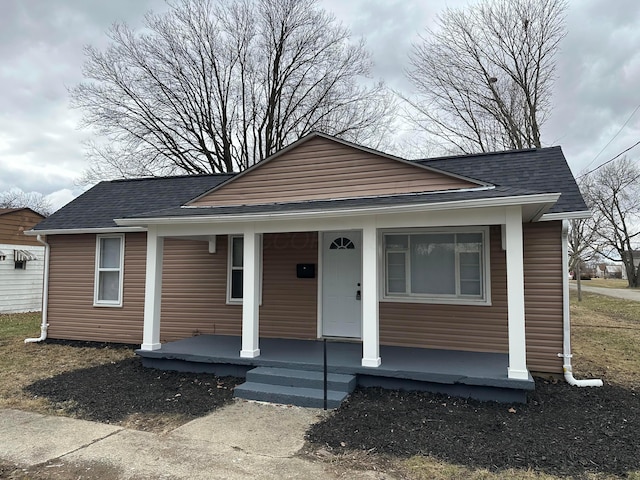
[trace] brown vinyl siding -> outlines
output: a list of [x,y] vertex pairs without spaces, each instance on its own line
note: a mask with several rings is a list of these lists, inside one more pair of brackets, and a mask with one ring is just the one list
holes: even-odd
[[[146,234],[126,234],[125,245],[123,307],[93,307],[96,235],[58,235],[50,237],[51,251],[49,302],[49,336],[53,338],[130,343],[141,343],[144,308]],[[216,236],[216,254],[208,253],[208,242],[167,238],[164,246],[161,318],[161,341],[165,342],[200,334],[241,335],[242,305],[226,304],[228,236]],[[317,263],[317,233],[265,234],[263,258],[264,277],[270,280],[263,285],[263,301],[260,311],[260,335],[265,337],[316,338],[317,294],[317,279],[297,279],[296,274],[296,263]]]
[[[58,235],[50,237],[51,251],[49,301],[49,337],[54,338],[131,343],[142,343],[146,260],[146,233],[126,234],[125,241],[123,307],[93,307],[96,236],[91,234],[81,235]],[[217,254],[208,254],[208,242],[166,239],[163,260],[163,289],[161,320],[161,341],[170,341],[200,333],[211,333],[239,335],[241,331],[241,305],[226,305],[226,264],[227,236],[220,236],[217,240]]]
[[[506,280],[506,256],[501,247],[501,234],[499,226],[492,226],[490,235],[491,241],[491,306],[467,306],[409,303],[380,302],[380,338],[382,344],[431,348],[508,353],[508,320]],[[556,355],[562,351],[562,273],[561,250],[561,222],[542,222],[524,225],[525,293],[525,306],[528,368],[532,371],[559,373],[562,368],[562,360]]]
[[[51,251],[49,305],[49,337],[56,338],[133,343],[141,343],[144,305],[146,237],[144,233],[126,234],[123,307],[93,307],[93,294],[96,235],[58,235],[50,237]],[[493,225],[490,229],[491,283],[492,306],[469,306],[384,302],[380,302],[380,337],[381,344],[433,348],[508,353],[506,270],[506,257],[501,245],[501,229]],[[220,334],[241,335],[242,305],[226,305],[227,261],[228,236],[217,236],[217,253],[209,254],[207,241],[165,239],[161,327],[161,341],[170,341],[198,334]],[[317,278],[303,279],[296,278],[296,264],[301,263],[318,264],[317,232],[265,234],[263,240],[263,291],[260,312],[260,336],[309,339],[317,336]],[[561,221],[524,224],[525,298],[528,367],[531,371],[561,372],[562,360],[556,355],[562,351],[562,292]]]
[[[312,339],[317,338],[317,303],[318,287],[317,282],[318,232],[301,232],[299,233],[265,234],[263,238],[263,301],[260,311],[260,337],[270,337]],[[298,263],[316,264],[316,278],[297,278],[296,267]]]
[[382,344],[441,349],[452,349],[491,352],[504,352],[508,351],[507,322],[506,270],[506,256],[501,247],[501,232],[499,226],[491,226],[490,231],[490,242],[491,306],[447,305],[437,304],[388,302],[380,302],[380,340]]
[[563,351],[563,292],[562,249],[562,221],[530,223],[524,225],[525,299],[525,307],[528,368],[532,371],[558,373],[562,371],[562,359],[557,355]]
[[197,206],[257,204],[325,199],[350,198],[364,196],[386,195],[478,187],[474,183],[374,154],[327,139],[316,137],[224,185],[192,203]]
[[123,303],[122,307],[93,307],[94,287],[96,236],[92,234],[49,236],[48,241],[50,245],[50,264],[48,318],[49,327],[48,334],[49,338],[130,343],[141,343],[142,337],[145,279],[146,233],[131,233],[125,235],[125,245]]
[[37,246],[43,246],[37,240],[35,236],[26,236],[23,232],[31,229],[37,224],[45,218],[29,209],[21,209],[0,214],[0,244],[11,244]]
[[[163,262],[163,279],[161,319],[161,341],[170,341],[198,334],[212,334],[241,335],[242,323],[242,305],[226,304],[228,236],[216,236],[216,254],[208,253],[208,243],[188,240],[166,239]],[[317,263],[317,232],[301,232],[299,233],[265,234],[263,238],[263,288],[259,319],[260,337],[303,338],[317,338],[317,279],[297,279],[295,266],[299,263]]]
[[241,335],[242,305],[226,304],[227,263],[228,237],[218,235],[216,239],[216,253],[208,253],[208,242],[202,241],[174,239],[170,238],[165,239],[163,262],[163,278],[161,312],[161,341],[171,341],[200,334]]

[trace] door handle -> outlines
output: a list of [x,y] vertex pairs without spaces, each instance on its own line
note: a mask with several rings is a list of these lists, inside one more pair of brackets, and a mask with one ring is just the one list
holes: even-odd
[[357,290],[356,295],[356,300],[361,300],[361,291],[359,290]]

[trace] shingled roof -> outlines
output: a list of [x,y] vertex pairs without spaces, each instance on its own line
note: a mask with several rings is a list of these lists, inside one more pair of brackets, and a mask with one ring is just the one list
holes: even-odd
[[260,205],[222,206],[181,208],[189,201],[230,179],[234,174],[224,174],[152,178],[101,182],[37,225],[34,231],[50,231],[118,228],[113,219],[136,218],[143,219],[165,217],[220,215],[232,214],[237,215],[267,212],[286,212],[316,209],[333,209],[425,203],[434,203],[553,193],[561,193],[560,199],[548,212],[557,214],[588,211],[560,147],[544,148],[416,160],[419,164],[489,184],[495,187],[469,191],[430,192],[422,194],[399,195],[333,200],[320,200]]
[[34,227],[33,231],[76,229],[113,228],[118,227],[113,219],[142,214],[152,210],[164,209],[181,205],[230,178],[234,174],[180,176],[107,181],[101,182],[87,191]]
[[497,186],[507,186],[525,188],[538,193],[562,193],[561,197],[548,213],[562,213],[588,211],[587,207],[563,154],[561,147],[554,147],[479,154],[425,159],[416,162],[423,165],[434,167],[447,172],[479,179]]

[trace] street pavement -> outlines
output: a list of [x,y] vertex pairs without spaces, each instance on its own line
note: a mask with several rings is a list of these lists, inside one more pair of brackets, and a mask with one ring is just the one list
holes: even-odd
[[[588,281],[581,282],[581,291],[599,294],[612,297],[640,302],[640,289],[617,288],[595,287],[588,285]],[[570,282],[570,287],[577,290],[577,286],[576,282]]]

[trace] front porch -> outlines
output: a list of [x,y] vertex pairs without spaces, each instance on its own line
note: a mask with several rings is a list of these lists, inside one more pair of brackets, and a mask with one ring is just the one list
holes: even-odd
[[[380,345],[381,364],[375,368],[362,366],[362,343],[356,342],[327,341],[327,358],[328,372],[355,375],[359,386],[370,387],[375,386],[413,390],[430,391],[485,400],[494,400],[504,402],[526,402],[526,392],[534,389],[534,382],[530,375],[525,379],[508,378],[507,369],[509,362],[508,354],[413,348]],[[301,370],[323,371],[323,341],[270,338],[260,338],[260,355],[252,358],[240,356],[242,341],[241,336],[215,335],[201,335],[162,344],[160,349],[152,350],[137,350],[145,366],[169,370],[204,372],[244,377],[249,370],[256,367],[276,367]]]

